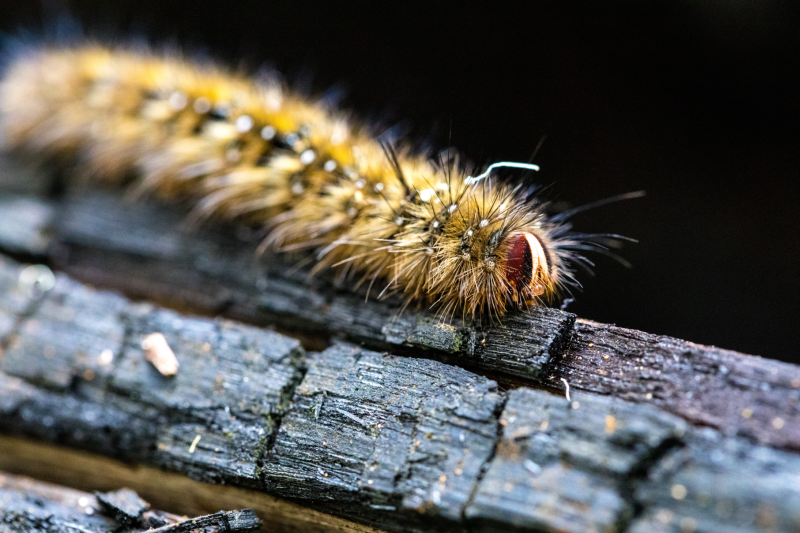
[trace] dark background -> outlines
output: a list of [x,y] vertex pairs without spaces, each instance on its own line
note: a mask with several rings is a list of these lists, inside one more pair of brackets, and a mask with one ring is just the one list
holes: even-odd
[[267,61],[285,74],[290,83],[307,85],[316,95],[338,84],[348,87],[343,105],[368,119],[409,126],[409,136],[445,148],[452,126],[452,144],[478,164],[501,160],[527,161],[543,134],[548,137],[535,160],[542,168],[536,178],[551,187],[553,198],[576,205],[643,188],[648,196],[580,214],[575,220],[580,230],[619,233],[641,240],[622,251],[635,267],[629,271],[605,257],[597,257],[596,278],[581,277],[586,289],[568,309],[583,317],[800,363],[800,124],[798,120],[799,12],[794,2],[672,2],[600,3],[491,5],[335,2],[79,0],[41,3],[3,0],[0,29],[16,34],[20,28],[41,29],[46,14],[69,11],[93,33],[125,40],[133,36],[208,52],[235,66],[255,68]]

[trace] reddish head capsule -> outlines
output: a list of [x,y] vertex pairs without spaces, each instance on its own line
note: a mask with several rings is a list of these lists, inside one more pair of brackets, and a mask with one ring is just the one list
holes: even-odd
[[509,283],[520,293],[528,292],[528,295],[541,296],[545,291],[550,279],[550,266],[547,253],[542,243],[534,234],[526,232],[512,236],[509,241],[508,253],[505,265],[505,275]]

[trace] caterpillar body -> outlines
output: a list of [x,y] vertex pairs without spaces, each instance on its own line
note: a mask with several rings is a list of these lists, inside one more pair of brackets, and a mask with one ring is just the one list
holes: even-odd
[[562,217],[547,217],[544,203],[528,196],[522,188],[496,183],[490,174],[498,167],[535,168],[527,164],[495,163],[473,178],[453,154],[434,161],[405,147],[390,147],[378,141],[367,129],[323,103],[292,93],[273,79],[259,80],[237,75],[212,64],[197,64],[179,57],[89,44],[71,48],[35,48],[17,56],[8,66],[0,84],[0,130],[8,147],[37,155],[68,156],[78,163],[82,174],[128,186],[132,192],[190,201],[194,219],[220,218],[264,228],[266,236],[262,246],[281,251],[307,250],[316,262],[315,271],[335,266],[357,284],[365,283],[381,295],[401,292],[407,301],[435,307],[443,317],[497,318],[513,309],[550,301],[567,285],[576,284],[573,267],[587,262],[579,253],[592,239],[572,234]]

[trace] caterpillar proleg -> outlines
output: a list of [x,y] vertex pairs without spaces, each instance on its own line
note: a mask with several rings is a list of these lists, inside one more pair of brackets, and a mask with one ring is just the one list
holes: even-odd
[[179,57],[89,44],[71,48],[38,48],[20,54],[9,65],[0,84],[0,129],[9,147],[36,155],[71,157],[86,176],[124,185],[135,193],[189,201],[193,207],[190,216],[199,220],[217,218],[260,227],[267,231],[263,246],[279,251],[305,251],[315,262],[314,272],[333,267],[379,296],[402,292],[405,302],[431,306],[444,318],[458,314],[475,319],[500,317],[511,310],[550,301],[570,285],[577,285],[573,268],[589,263],[579,251],[599,246],[596,238],[615,238],[611,235],[574,235],[563,217],[547,217],[545,202],[529,196],[524,188],[500,183],[493,176],[498,169],[539,170],[533,164],[502,162],[490,165],[474,176],[453,152],[433,159],[414,153],[409,147],[382,144],[366,128],[324,104],[291,92],[273,79],[253,79],[231,73],[216,65],[194,63]]

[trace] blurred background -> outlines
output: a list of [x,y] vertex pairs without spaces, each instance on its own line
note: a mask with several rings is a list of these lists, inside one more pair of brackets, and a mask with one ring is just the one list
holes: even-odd
[[573,219],[581,231],[619,233],[641,241],[622,250],[632,270],[598,255],[595,277],[581,276],[585,289],[567,309],[583,317],[800,364],[800,125],[798,109],[800,58],[800,5],[792,2],[728,2],[524,3],[524,7],[433,3],[213,1],[78,0],[40,1],[4,0],[0,16],[0,31],[14,35],[25,29],[40,31],[49,16],[70,13],[91,33],[116,41],[139,39],[209,54],[233,66],[254,70],[266,64],[280,70],[290,84],[317,94],[344,87],[342,106],[369,120],[396,127],[417,142],[445,149],[450,142],[475,163],[529,160],[541,138],[547,136],[534,161],[542,167],[536,180],[549,187],[548,197],[571,207],[627,192],[645,189],[648,196],[584,212]]

